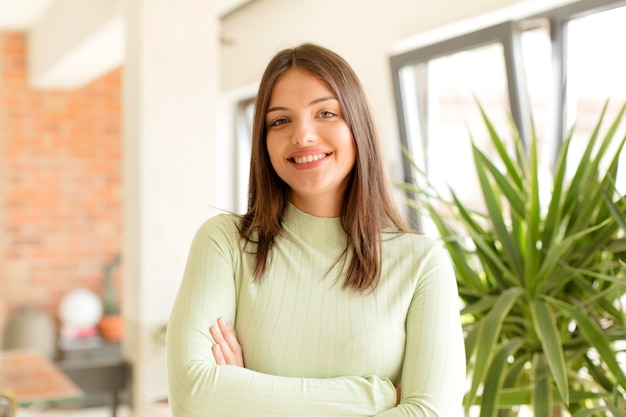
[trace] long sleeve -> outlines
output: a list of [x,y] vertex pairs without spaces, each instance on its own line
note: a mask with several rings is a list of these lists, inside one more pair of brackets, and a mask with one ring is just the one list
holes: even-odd
[[[171,409],[174,417],[247,416],[382,416],[456,417],[462,415],[461,403],[465,384],[465,359],[456,282],[451,262],[442,246],[421,235],[389,232],[383,235],[382,279],[375,291],[357,293],[342,286],[346,263],[340,259],[348,241],[339,219],[316,218],[289,206],[283,220],[283,232],[277,239],[269,260],[268,271],[261,281],[252,281],[253,248],[242,246],[238,230],[238,216],[223,215],[209,220],[200,228],[193,241],[184,275],[172,312],[167,334],[167,357]],[[246,368],[216,365],[211,350],[214,343],[209,330],[221,315],[233,323],[243,350]],[[395,408],[396,395],[395,386],[401,386],[401,403]]]
[[341,376],[326,378],[309,378],[293,376],[279,376],[237,367],[216,365],[211,350],[213,342],[209,329],[221,315],[231,322],[236,322],[243,284],[237,278],[245,276],[242,257],[245,252],[240,246],[234,216],[223,215],[208,221],[200,228],[193,241],[183,279],[172,311],[167,333],[167,356],[170,406],[174,417],[247,416],[370,416],[394,406],[395,388],[389,379],[371,375]]
[[378,415],[382,417],[417,416],[424,417],[455,417],[463,415],[462,400],[465,387],[465,358],[464,343],[460,318],[460,306],[456,281],[452,265],[444,249],[440,245],[435,245],[419,264],[418,274],[420,277],[406,318],[406,349],[402,367],[401,388],[401,404]]

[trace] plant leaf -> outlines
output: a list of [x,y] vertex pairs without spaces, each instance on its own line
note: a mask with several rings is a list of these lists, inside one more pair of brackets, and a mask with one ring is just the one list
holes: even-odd
[[534,359],[534,375],[533,406],[534,416],[550,416],[552,409],[552,382],[546,364],[546,359],[544,355],[540,353],[536,353]]
[[524,270],[519,247],[514,244],[507,229],[503,216],[503,210],[497,199],[494,188],[491,185],[487,176],[483,162],[487,157],[474,145],[472,145],[475,161],[475,166],[487,211],[491,221],[495,235],[501,244],[503,249],[503,254],[506,258],[515,276],[520,277],[524,277]]
[[505,375],[503,371],[507,365],[507,359],[523,344],[523,340],[516,339],[508,343],[498,349],[490,363],[485,379],[483,393],[481,401],[481,406],[480,417],[492,417],[495,413],[498,407],[498,401]]
[[500,170],[494,165],[492,161],[483,154],[480,153],[481,162],[494,180],[496,184],[506,198],[512,209],[512,210],[518,217],[523,218],[525,210],[524,203],[524,196],[523,192],[511,178],[511,177],[500,172]]
[[604,407],[595,407],[597,408],[587,409],[581,409],[576,412],[571,416],[573,417],[587,417],[595,415],[598,415],[606,410],[606,408]]
[[539,261],[539,252],[537,249],[537,244],[539,240],[540,224],[539,178],[539,172],[537,156],[537,140],[533,129],[529,153],[530,165],[526,179],[526,199],[527,199],[525,212],[526,230],[526,236],[524,256],[524,264],[525,280],[531,293],[535,292],[538,276],[537,272]]
[[615,353],[609,344],[606,335],[604,335],[599,327],[582,311],[578,309],[573,305],[564,302],[551,297],[545,297],[546,300],[562,310],[575,320],[583,335],[587,342],[597,350],[599,355],[616,378],[617,382],[622,388],[626,389],[626,376],[617,361]]
[[469,404],[472,404],[477,394],[478,388],[483,381],[494,346],[496,345],[502,324],[516,300],[524,291],[520,288],[513,287],[503,292],[500,296],[495,306],[485,317],[483,321],[479,323],[479,334],[476,348],[474,372],[472,379],[471,388],[468,394]]
[[626,413],[623,409],[619,409],[617,406],[610,402],[606,402],[606,407],[613,415],[613,417],[626,417]]
[[529,305],[533,324],[541,343],[544,355],[553,377],[561,397],[567,406],[569,403],[569,395],[566,368],[560,333],[556,325],[555,319],[551,311],[543,300],[533,300]]
[[[521,167],[513,161],[509,153],[502,138],[495,129],[490,119],[484,110],[484,109],[479,103],[479,108],[482,118],[489,133],[489,136],[501,160],[505,166],[505,170],[516,185],[518,189],[522,189],[523,185],[523,174],[520,169]],[[512,132],[515,136],[515,144],[520,144],[521,142],[513,123],[511,121]],[[523,147],[518,146],[516,150],[520,155],[520,159],[524,161]]]

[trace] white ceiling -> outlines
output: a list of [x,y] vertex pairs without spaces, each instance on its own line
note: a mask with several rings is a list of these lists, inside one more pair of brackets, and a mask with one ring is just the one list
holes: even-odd
[[[46,12],[56,0],[0,0],[0,30],[7,31],[25,31],[33,27]],[[233,10],[250,1],[251,0],[217,0],[217,9],[220,16],[225,14]]]
[[55,0],[0,0],[0,29],[5,30],[26,30],[34,25],[43,15]]

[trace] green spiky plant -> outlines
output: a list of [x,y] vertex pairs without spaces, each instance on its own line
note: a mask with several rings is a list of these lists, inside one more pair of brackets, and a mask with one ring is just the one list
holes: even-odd
[[410,205],[433,221],[453,260],[462,301],[468,372],[472,382],[465,396],[465,406],[480,405],[480,417],[517,416],[520,404],[532,408],[535,417],[547,417],[559,410],[566,410],[574,417],[601,416],[626,417],[626,379],[624,363],[618,361],[619,341],[626,341],[626,279],[622,259],[625,253],[626,199],[618,194],[615,185],[620,153],[626,139],[616,136],[626,108],[624,104],[605,134],[600,134],[606,106],[572,175],[567,175],[566,171],[572,133],[564,140],[552,174],[550,201],[541,201],[537,145],[535,132],[526,148],[511,122],[515,154],[508,153],[503,139],[481,107],[481,113],[497,158],[488,158],[475,144],[471,147],[486,212],[471,211],[450,189],[450,197],[443,197],[430,185],[414,163],[419,185],[403,184],[411,194]]

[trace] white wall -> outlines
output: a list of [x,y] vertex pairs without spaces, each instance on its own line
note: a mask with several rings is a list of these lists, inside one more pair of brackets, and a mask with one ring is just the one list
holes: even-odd
[[440,0],[436,1],[412,0],[258,0],[222,20],[222,42],[220,66],[222,92],[228,92],[258,81],[269,59],[279,50],[303,42],[319,43],[339,53],[350,63],[360,77],[368,93],[382,138],[388,166],[393,167],[393,177],[398,181],[401,169],[389,59],[392,52],[421,42],[420,38],[445,37],[469,27],[483,27],[508,18],[518,17],[571,1],[565,0]]
[[[124,254],[124,301],[123,310],[125,321],[124,352],[133,361],[133,398],[136,415],[140,415],[145,405],[167,395],[166,371],[164,350],[153,341],[154,331],[167,320],[181,279],[192,238],[200,224],[213,213],[211,206],[217,199],[214,189],[219,173],[214,171],[211,159],[217,121],[217,90],[218,20],[212,3],[205,0],[153,0],[141,2],[130,0],[126,2],[127,55],[124,67]],[[164,29],[164,22],[179,30]]]

